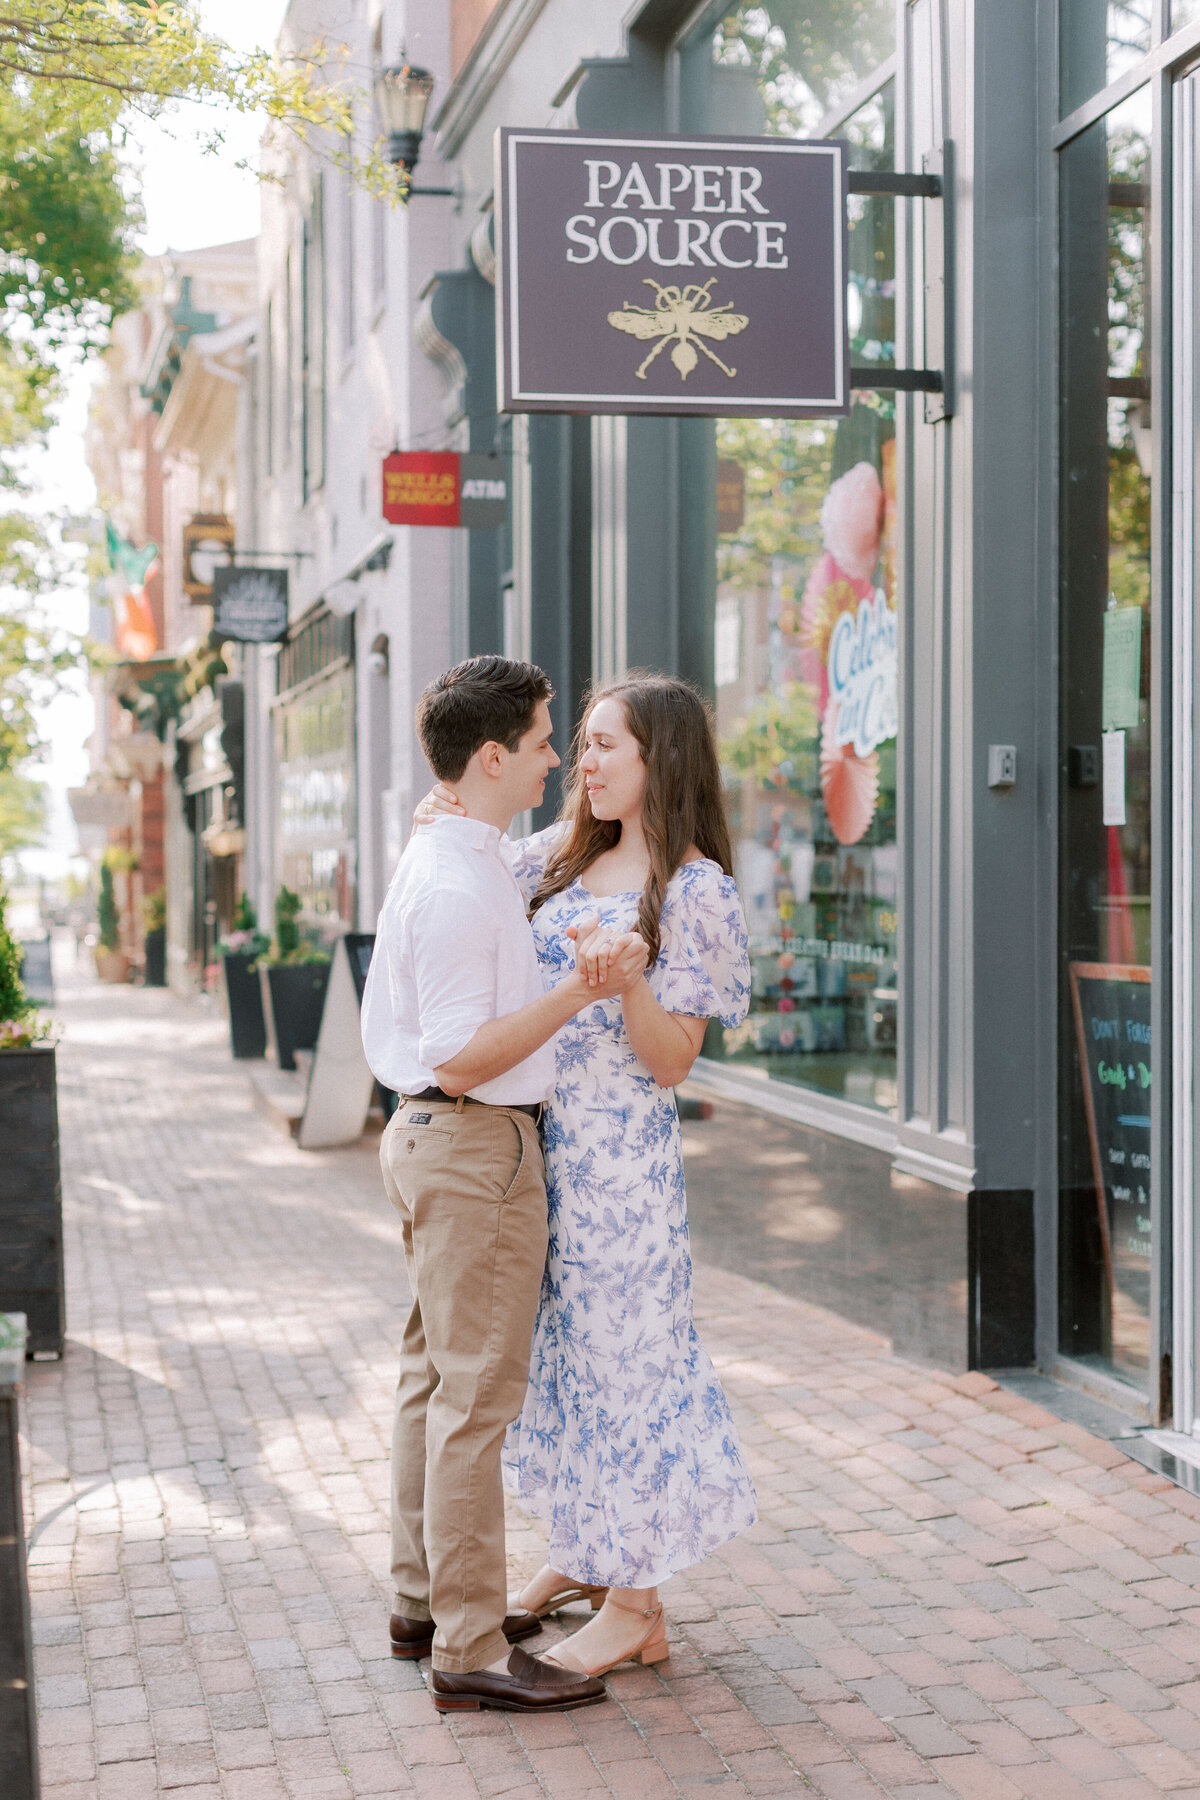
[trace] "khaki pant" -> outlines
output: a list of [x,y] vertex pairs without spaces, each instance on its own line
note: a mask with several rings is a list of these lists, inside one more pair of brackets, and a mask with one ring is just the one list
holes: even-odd
[[512,1108],[403,1099],[381,1140],[381,1164],[388,1195],[400,1216],[413,1303],[403,1336],[392,1449],[392,1569],[398,1614],[435,1621],[433,1666],[451,1672],[470,1672],[505,1656],[506,1569],[500,1457],[504,1432],[523,1404],[548,1232],[542,1151],[533,1118]]

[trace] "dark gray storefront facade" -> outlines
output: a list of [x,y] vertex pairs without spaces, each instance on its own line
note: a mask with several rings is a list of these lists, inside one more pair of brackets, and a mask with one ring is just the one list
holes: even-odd
[[[696,1085],[717,1102],[713,1120],[689,1128],[693,1214],[700,1240],[740,1267],[890,1333],[898,1353],[956,1368],[1038,1367],[1144,1418],[1191,1431],[1194,1408],[1192,1170],[1194,684],[1195,189],[1200,141],[1190,67],[1200,56],[1200,5],[914,0],[913,4],[587,7],[495,6],[434,121],[440,152],[462,171],[461,260],[432,285],[417,339],[447,373],[447,408],[459,447],[511,454],[513,502],[505,531],[469,534],[456,601],[457,649],[530,654],[553,674],[558,738],[567,740],[588,683],[643,665],[688,675],[714,700],[751,939],[755,999],[745,1029],[708,1042]],[[855,405],[841,421],[496,415],[492,139],[498,126],[846,138],[852,172],[939,176],[944,197],[851,193],[848,290]],[[838,620],[864,608],[893,636],[897,727],[850,746],[836,732]],[[936,370],[941,392],[908,392],[893,371]]]

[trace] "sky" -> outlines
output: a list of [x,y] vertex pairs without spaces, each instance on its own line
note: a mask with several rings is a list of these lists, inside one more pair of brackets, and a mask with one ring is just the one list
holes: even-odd
[[[259,186],[253,175],[234,167],[242,158],[255,162],[260,124],[231,113],[224,120],[214,107],[179,106],[160,123],[132,121],[130,161],[139,174],[146,223],[137,244],[148,255],[255,236],[259,227]],[[52,750],[34,771],[50,790],[50,828],[46,848],[22,855],[23,871],[53,879],[65,873],[78,839],[66,800],[66,789],[83,783],[87,774],[86,740],[93,722],[91,701],[82,691],[59,697],[44,710],[40,724]],[[72,379],[58,422],[34,468],[37,510],[83,514],[95,507],[95,487],[84,460],[83,437],[94,370],[82,370]],[[272,46],[285,12],[287,0],[200,0],[204,25],[239,49]],[[63,590],[44,599],[42,611],[73,632],[87,629],[87,598],[83,592]],[[200,145],[217,124],[225,126],[226,142],[219,154],[206,154]]]

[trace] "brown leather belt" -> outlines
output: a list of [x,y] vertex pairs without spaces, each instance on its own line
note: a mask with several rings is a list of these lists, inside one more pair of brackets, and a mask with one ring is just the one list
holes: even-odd
[[[457,1106],[460,1097],[450,1095],[439,1087],[433,1086],[414,1094],[410,1094],[405,1097],[405,1101],[434,1101]],[[475,1105],[499,1105],[502,1109],[521,1111],[537,1122],[542,1112],[542,1104],[504,1103],[491,1103],[479,1101],[469,1096],[462,1096],[466,1104]]]

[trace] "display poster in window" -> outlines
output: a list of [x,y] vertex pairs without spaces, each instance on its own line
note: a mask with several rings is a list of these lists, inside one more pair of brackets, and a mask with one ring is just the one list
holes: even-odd
[[1151,1192],[1151,1102],[1152,1090],[1151,969],[1136,965],[1071,962],[1070,983],[1097,1211],[1098,1231],[1113,1312],[1127,1315],[1113,1323],[1123,1341],[1148,1332],[1152,1241]]
[[498,250],[497,307],[499,404],[501,411],[796,417],[843,416],[850,403],[846,294],[846,145],[838,140],[627,135],[502,128],[497,135]]

